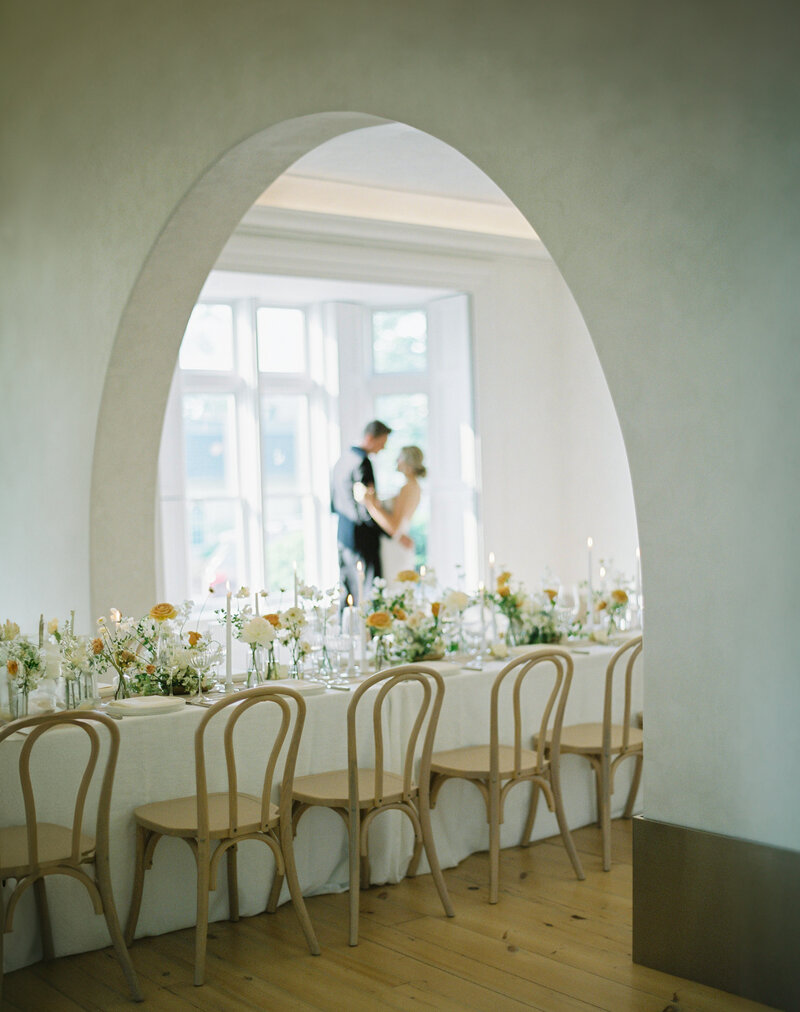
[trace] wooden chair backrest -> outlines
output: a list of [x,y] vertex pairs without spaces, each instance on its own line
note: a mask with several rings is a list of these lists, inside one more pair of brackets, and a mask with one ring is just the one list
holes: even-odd
[[239,791],[234,741],[236,726],[241,717],[255,706],[272,706],[279,712],[280,724],[268,753],[261,791],[261,816],[260,831],[264,831],[269,820],[269,813],[276,768],[284,746],[288,742],[281,779],[280,802],[282,817],[289,813],[296,760],[306,712],[305,701],[301,694],[287,685],[272,683],[226,696],[206,711],[195,733],[195,753],[198,832],[201,839],[209,835],[208,792],[206,768],[206,731],[218,715],[222,714],[225,721],[223,736],[229,805],[229,836],[236,835],[239,823],[238,800]]
[[631,722],[633,675],[637,660],[641,657],[644,638],[640,635],[629,640],[618,649],[611,658],[607,667],[606,675],[603,720],[603,749],[606,753],[610,752],[611,742],[611,729],[613,721],[613,690],[617,671],[625,661],[624,686],[624,701],[622,723],[622,750],[626,751],[629,746]]
[[444,695],[444,682],[440,673],[426,664],[409,664],[383,670],[368,678],[358,686],[348,707],[347,722],[349,783],[357,783],[358,757],[356,718],[360,701],[373,686],[381,686],[373,701],[372,724],[375,758],[373,804],[377,807],[382,803],[384,795],[385,752],[382,720],[386,701],[390,693],[399,685],[406,683],[418,683],[422,691],[415,719],[403,748],[402,776],[404,801],[410,799],[415,786],[414,767],[421,731],[427,719],[420,757],[419,783],[427,783],[435,734]]
[[544,770],[550,761],[544,753],[549,746],[549,755],[558,755],[565,708],[573,674],[573,661],[568,651],[554,646],[544,646],[517,657],[504,666],[493,683],[491,694],[490,727],[490,769],[496,774],[499,767],[499,748],[501,744],[499,731],[500,691],[505,680],[514,675],[511,697],[514,729],[514,777],[520,776],[522,761],[523,734],[530,737],[531,729],[524,725],[521,692],[524,682],[532,672],[547,677],[547,665],[553,666],[550,674],[552,684],[548,698],[542,711],[536,739],[537,769]]
[[108,732],[108,749],[104,763],[100,764],[102,772],[94,836],[96,850],[103,853],[108,847],[110,801],[120,742],[119,730],[114,721],[105,714],[87,710],[27,717],[12,722],[0,730],[0,743],[18,731],[31,728],[20,750],[19,771],[26,821],[30,874],[36,874],[39,869],[39,859],[36,796],[30,769],[32,751],[43,736],[59,728],[74,726],[86,734],[89,742],[89,754],[76,793],[72,819],[70,863],[77,867],[80,863],[82,825],[87,795],[96,773],[102,740],[97,724]]

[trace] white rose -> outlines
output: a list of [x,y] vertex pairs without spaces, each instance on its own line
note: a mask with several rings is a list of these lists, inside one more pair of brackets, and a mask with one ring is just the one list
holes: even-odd
[[275,636],[275,632],[274,628],[268,620],[260,616],[252,619],[243,626],[241,638],[245,643],[266,646],[274,640]]
[[452,612],[458,612],[462,611],[468,606],[470,599],[468,595],[462,591],[454,590],[447,594],[443,602],[446,610]]
[[507,646],[503,641],[493,641],[490,647],[490,652],[492,656],[498,659],[504,659],[508,657],[509,653]]

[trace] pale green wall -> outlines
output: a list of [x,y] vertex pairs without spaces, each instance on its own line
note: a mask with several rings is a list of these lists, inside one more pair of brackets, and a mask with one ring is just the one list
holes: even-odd
[[[192,186],[240,142],[295,117],[342,110],[401,120],[437,136],[469,156],[503,188],[538,230],[568,282],[593,336],[616,404],[630,459],[648,589],[646,792],[648,816],[799,849],[800,807],[793,777],[798,759],[797,514],[800,443],[798,420],[798,96],[797,5],[773,3],[479,2],[410,0],[405,3],[228,0],[38,3],[5,0],[0,27],[3,110],[2,176],[2,343],[0,347],[2,461],[0,614],[13,613],[29,624],[40,609],[56,612],[76,601],[89,622],[89,523],[94,441],[107,371],[127,300],[135,294],[114,362],[137,386],[120,426],[125,384],[110,382],[105,418],[119,435],[100,443],[93,517],[101,538],[116,529],[122,579],[137,587],[136,558],[149,573],[152,546],[135,513],[109,513],[122,488],[152,505],[161,401],[195,282],[224,240],[216,231],[237,208],[225,204],[224,167],[239,172],[229,190],[234,204],[262,184],[252,152],[262,150],[264,184],[317,133],[264,134],[220,165],[200,199],[191,198]],[[173,229],[157,250],[196,254],[162,282],[144,267],[149,252],[179,206]]]

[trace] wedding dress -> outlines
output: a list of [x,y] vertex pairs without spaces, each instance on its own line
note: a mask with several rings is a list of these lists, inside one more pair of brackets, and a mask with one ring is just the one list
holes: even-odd
[[[403,547],[399,540],[402,535],[407,534],[410,527],[411,517],[406,517],[393,537],[382,537],[380,542],[381,552],[381,561],[383,577],[391,583],[401,570],[413,570],[415,566],[415,549]],[[393,512],[396,499],[392,498],[381,503],[383,507],[389,513]]]

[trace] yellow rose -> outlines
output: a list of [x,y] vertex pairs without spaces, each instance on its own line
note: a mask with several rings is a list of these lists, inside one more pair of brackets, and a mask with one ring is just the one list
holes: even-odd
[[391,627],[392,621],[391,615],[385,611],[378,611],[369,615],[366,619],[366,623],[367,627],[380,631],[386,631]]
[[510,588],[505,584],[501,584],[503,585],[498,585],[498,589],[497,591],[498,595],[504,598],[508,597],[511,593]]
[[172,619],[177,616],[177,611],[173,605],[167,602],[154,605],[149,612],[149,616],[158,622],[162,622],[166,620]]
[[557,590],[550,588],[546,588],[544,591],[551,603],[556,600],[558,594]]
[[438,618],[441,608],[441,602],[435,601],[431,603],[431,611],[434,618]]
[[196,646],[198,642],[202,639],[202,634],[198,631],[190,631],[188,634],[188,638],[190,646],[192,647]]
[[396,582],[418,582],[419,576],[417,572],[413,570],[403,570],[397,573],[396,578]]
[[400,621],[403,621],[408,617],[403,609],[399,607],[395,607],[392,613],[395,618]]
[[626,591],[622,589],[615,589],[611,591],[611,596],[615,603],[620,604],[625,604],[629,601],[628,595]]
[[502,586],[506,585],[510,579],[512,575],[510,571],[503,571],[497,578],[497,583],[498,589]]
[[607,601],[603,599],[597,602],[596,609],[597,611],[601,611],[607,609]]

